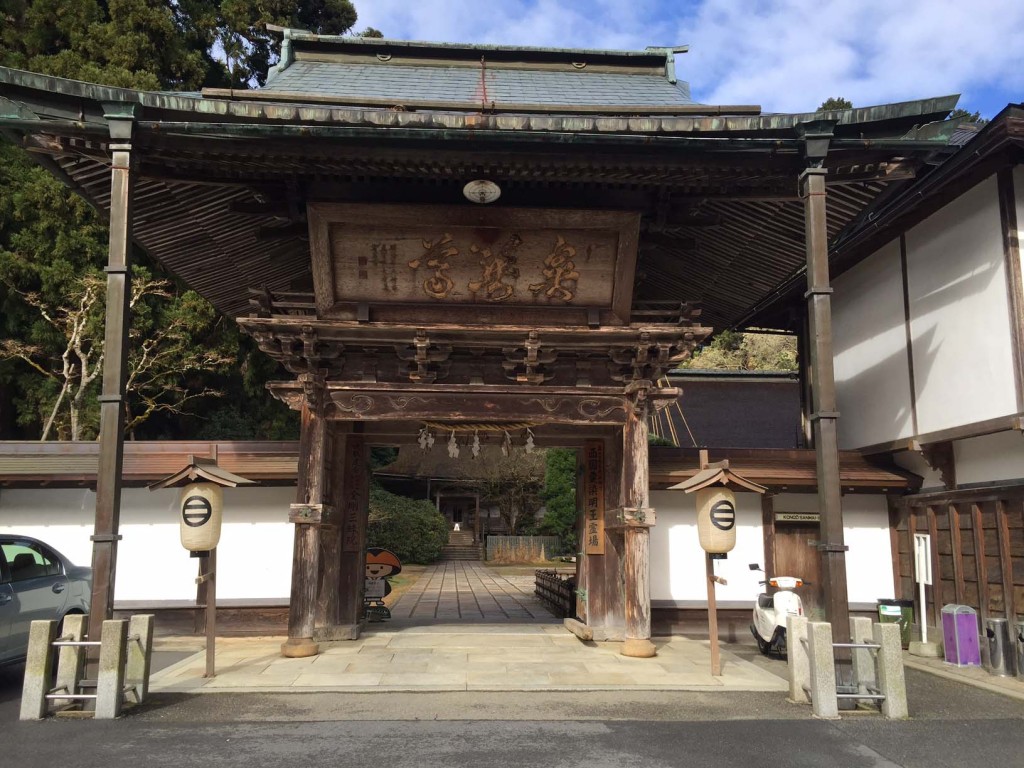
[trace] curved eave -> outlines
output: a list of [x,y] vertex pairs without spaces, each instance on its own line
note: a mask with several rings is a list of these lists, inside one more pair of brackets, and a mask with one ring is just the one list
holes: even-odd
[[[991,120],[969,143],[958,149],[951,147],[944,152],[943,162],[932,172],[900,188],[897,193],[862,213],[830,243],[831,274],[834,278],[866,258],[892,239],[941,208],[953,197],[994,173],[1001,167],[1024,160],[1024,104],[1010,104]],[[800,300],[806,285],[806,267],[800,267],[771,294],[767,296],[736,323],[736,327],[759,326],[772,327],[788,305]]]
[[[958,95],[826,113],[750,115],[685,115],[693,107],[680,107],[681,115],[639,114],[635,116],[495,114],[432,110],[403,112],[381,109],[278,102],[265,103],[249,101],[257,92],[228,91],[235,98],[209,98],[104,86],[0,67],[0,125],[43,119],[54,125],[65,121],[81,131],[106,129],[105,114],[129,108],[145,123],[178,126],[215,123],[219,131],[231,133],[230,125],[326,127],[458,132],[472,132],[476,137],[489,130],[503,136],[512,133],[598,135],[687,136],[759,139],[795,139],[799,125],[824,119],[834,122],[837,140],[898,139],[914,128],[943,118],[956,106]],[[929,140],[932,145],[945,141],[941,137]],[[714,112],[721,107],[702,108]],[[637,104],[636,110],[649,109]]]

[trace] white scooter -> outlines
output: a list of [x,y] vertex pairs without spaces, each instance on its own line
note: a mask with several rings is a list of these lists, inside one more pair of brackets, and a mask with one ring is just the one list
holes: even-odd
[[[760,581],[759,584],[777,588],[773,594],[763,593],[759,595],[753,610],[753,622],[750,627],[752,633],[762,654],[769,655],[774,654],[783,659],[787,653],[786,622],[789,615],[803,616],[802,600],[793,590],[808,583],[797,577],[777,576],[766,581]],[[762,570],[758,564],[754,563],[749,565],[750,570],[758,571]]]

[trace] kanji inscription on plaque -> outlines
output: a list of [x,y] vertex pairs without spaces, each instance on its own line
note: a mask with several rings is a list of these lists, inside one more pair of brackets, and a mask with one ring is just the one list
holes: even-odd
[[584,480],[583,484],[584,502],[584,550],[587,555],[604,555],[604,459],[603,442],[599,440],[586,440],[584,446]]
[[414,305],[431,318],[447,321],[485,322],[491,309],[520,308],[543,323],[589,324],[598,311],[602,325],[629,323],[639,215],[630,212],[539,209],[472,209],[450,206],[412,206],[309,203],[308,210],[314,291],[318,310],[330,317],[369,317],[389,321]]

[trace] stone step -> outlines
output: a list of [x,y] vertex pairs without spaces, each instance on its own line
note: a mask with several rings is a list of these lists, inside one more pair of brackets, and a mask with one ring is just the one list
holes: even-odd
[[477,545],[458,545],[448,544],[442,550],[441,561],[462,560],[467,560],[478,561],[483,559],[483,548]]

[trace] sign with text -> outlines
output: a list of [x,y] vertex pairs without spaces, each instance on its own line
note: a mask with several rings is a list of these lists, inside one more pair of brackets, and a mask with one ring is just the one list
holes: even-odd
[[929,534],[920,534],[914,533],[914,549],[915,581],[924,585],[932,585],[932,577],[931,538]]
[[622,212],[468,208],[464,206],[400,206],[311,203],[309,209],[314,290],[319,311],[344,317],[346,306],[367,305],[379,310],[386,305],[461,311],[478,320],[492,310],[510,306],[533,311],[555,309],[606,310],[608,322],[628,322],[638,223],[636,215]]
[[820,523],[820,513],[781,512],[775,513],[775,521],[783,523]]
[[604,492],[604,446],[601,440],[585,440],[583,461],[584,465],[583,492],[584,514],[584,535],[585,555],[604,555]]

